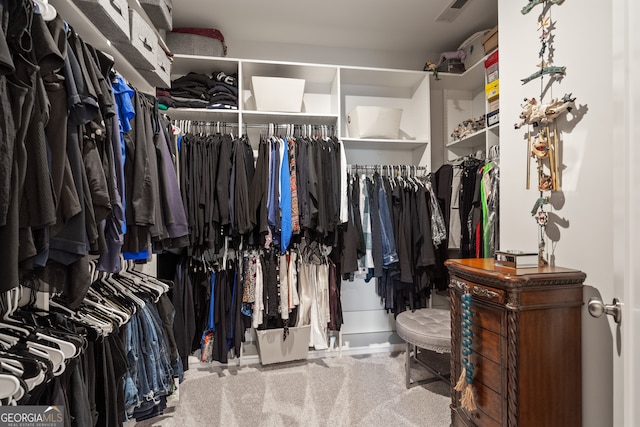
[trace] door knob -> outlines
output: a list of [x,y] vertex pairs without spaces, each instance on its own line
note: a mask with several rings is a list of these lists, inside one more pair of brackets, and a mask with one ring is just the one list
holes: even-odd
[[610,305],[604,304],[600,299],[596,297],[592,297],[588,303],[588,309],[590,314],[594,317],[598,318],[605,314],[611,315],[616,323],[620,323],[622,319],[621,314],[622,305],[620,301],[616,298],[613,299],[613,303]]

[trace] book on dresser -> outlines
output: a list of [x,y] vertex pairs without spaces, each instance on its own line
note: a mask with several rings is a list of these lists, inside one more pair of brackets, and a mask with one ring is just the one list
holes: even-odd
[[524,268],[539,267],[539,257],[538,253],[532,252],[527,252],[516,250],[495,251],[495,264],[503,267],[518,268]]

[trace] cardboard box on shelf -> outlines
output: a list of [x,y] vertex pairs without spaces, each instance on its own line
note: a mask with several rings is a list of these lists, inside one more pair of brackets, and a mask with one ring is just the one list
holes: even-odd
[[485,54],[487,54],[498,47],[498,26],[496,26],[490,30],[483,36],[482,41],[482,46],[483,44]]
[[484,64],[485,68],[489,68],[494,65],[498,64],[499,56],[499,51],[497,50],[486,57]]
[[489,102],[495,99],[499,96],[499,79],[497,79],[489,83],[485,86],[485,90],[486,98]]
[[488,102],[488,111],[492,112],[498,109],[499,109],[499,97],[493,100]]
[[499,109],[497,109],[487,114],[487,126],[491,126],[499,123]]
[[494,81],[499,78],[499,73],[498,64],[495,64],[490,67],[486,69],[487,83],[490,83]]

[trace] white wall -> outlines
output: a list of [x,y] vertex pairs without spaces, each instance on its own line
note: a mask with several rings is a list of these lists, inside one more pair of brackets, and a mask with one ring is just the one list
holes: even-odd
[[[600,295],[605,303],[610,303],[613,298],[611,285],[614,279],[613,250],[613,172],[617,158],[612,143],[612,122],[615,114],[612,93],[612,2],[597,0],[565,1],[549,10],[554,23],[554,64],[567,66],[566,77],[553,84],[545,99],[571,93],[576,97],[577,113],[567,116],[573,123],[559,122],[562,130],[562,190],[553,196],[551,219],[546,235],[547,250],[556,265],[579,269],[587,274],[584,302],[594,295]],[[539,79],[522,86],[519,80],[535,72],[540,47],[537,19],[543,8],[539,5],[526,15],[520,14],[525,1],[499,0],[501,159],[501,248],[537,249],[538,229],[530,211],[539,193],[534,190],[525,191],[526,147],[523,129],[515,130],[513,125],[517,120],[523,98],[540,97],[541,87]],[[583,315],[583,426],[596,427],[613,425],[613,339],[606,323],[590,317],[584,308]]]
[[438,57],[439,53],[415,52],[397,52],[377,50],[357,49],[340,49],[315,46],[311,47],[293,43],[282,44],[241,41],[235,41],[229,55],[235,58],[244,58],[324,64],[358,66],[399,69],[414,70],[422,70],[426,61]]

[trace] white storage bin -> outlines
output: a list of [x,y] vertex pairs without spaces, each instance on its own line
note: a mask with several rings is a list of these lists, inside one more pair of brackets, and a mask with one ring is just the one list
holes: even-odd
[[99,30],[106,37],[113,42],[128,42],[130,38],[129,13],[128,0],[74,0],[74,2]]
[[129,9],[130,39],[130,43],[116,43],[116,45],[132,66],[137,69],[144,70],[154,70],[157,60],[157,49],[159,49],[157,36],[154,30],[140,15],[136,10]]
[[310,339],[310,325],[295,327],[289,328],[289,334],[285,340],[283,340],[283,334],[284,330],[282,328],[276,329],[256,330],[258,349],[261,364],[264,365],[303,359],[307,359]]
[[482,43],[484,35],[492,30],[488,29],[486,30],[477,32],[472,35],[468,38],[460,45],[459,50],[463,50],[465,53],[465,57],[463,60],[466,70],[468,70],[485,56],[484,47]]
[[402,109],[394,108],[388,108],[373,106],[358,106],[347,115],[347,125],[350,138],[370,138],[397,139],[398,137],[402,113]]
[[253,94],[257,110],[262,111],[287,112],[301,112],[302,106],[302,101],[305,85],[305,79],[299,79],[274,77],[252,76],[252,84]]

